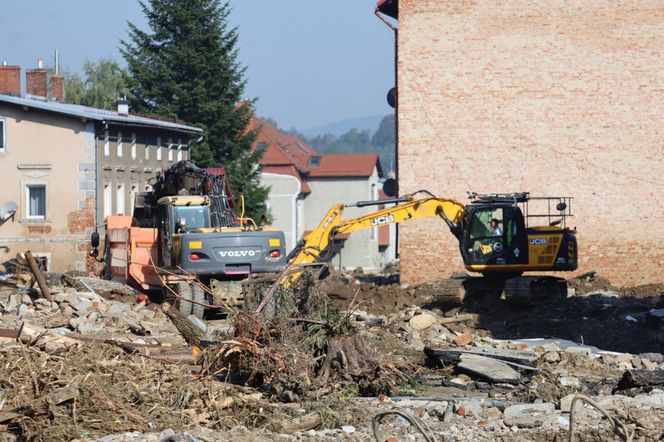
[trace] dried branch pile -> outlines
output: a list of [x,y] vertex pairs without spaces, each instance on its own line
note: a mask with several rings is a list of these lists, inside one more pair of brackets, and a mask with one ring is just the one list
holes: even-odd
[[[269,391],[280,400],[288,402],[320,396],[321,392],[352,388],[360,394],[373,395],[382,393],[391,394],[395,388],[408,382],[410,367],[397,367],[383,363],[379,357],[366,348],[356,329],[351,313],[340,311],[328,303],[327,296],[320,288],[314,274],[307,271],[290,290],[279,290],[274,296],[269,314],[240,313],[233,320],[234,328],[230,335],[205,351],[203,358],[203,374],[210,376],[217,376],[233,382]],[[267,287],[255,287],[256,292],[249,298],[260,299]]]
[[245,421],[237,422],[238,418],[251,418],[251,414],[230,416],[227,409],[260,399],[261,394],[240,394],[241,388],[209,380],[194,382],[190,366],[166,365],[150,359],[126,354],[119,348],[105,345],[75,347],[59,355],[45,353],[30,347],[18,347],[0,352],[0,390],[3,394],[4,406],[0,415],[0,423],[26,440],[69,440],[82,437],[99,437],[104,435],[133,431],[162,430],[166,428],[203,425],[213,428],[226,428],[232,425],[252,423]]

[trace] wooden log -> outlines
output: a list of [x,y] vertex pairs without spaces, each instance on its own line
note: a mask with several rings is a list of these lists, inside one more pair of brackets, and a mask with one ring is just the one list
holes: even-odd
[[475,321],[478,317],[478,315],[476,314],[462,314],[457,316],[451,317],[446,317],[439,320],[438,323],[441,325],[453,324],[454,323],[463,322],[471,320]]
[[652,371],[646,370],[629,370],[625,372],[615,388],[614,391],[618,391],[633,388],[657,386],[664,386],[664,370],[656,370]]
[[319,412],[314,412],[304,416],[279,424],[275,429],[281,433],[291,434],[314,429],[318,427],[322,424],[322,418]]
[[78,385],[74,384],[57,390],[49,394],[46,399],[48,402],[54,405],[58,405],[67,401],[75,399],[79,397],[80,393]]
[[169,303],[168,302],[164,302],[161,307],[162,312],[169,318],[180,334],[189,345],[201,347],[202,342],[205,337],[202,331],[192,323],[180,312]]
[[51,303],[53,299],[44,277],[35,260],[30,250],[25,252],[25,257],[29,267],[40,288],[41,295]]

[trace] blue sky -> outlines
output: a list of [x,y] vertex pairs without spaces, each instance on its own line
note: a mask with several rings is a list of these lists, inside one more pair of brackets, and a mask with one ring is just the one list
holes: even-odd
[[[296,127],[302,130],[350,118],[386,114],[391,111],[385,100],[386,93],[393,84],[393,33],[373,15],[376,0],[230,0],[233,11],[230,23],[240,27],[240,58],[247,67],[247,98],[258,98],[258,115],[274,117],[282,127]],[[84,60],[110,57],[121,61],[118,49],[118,41],[127,35],[127,20],[145,29],[146,24],[137,0],[36,0],[22,1],[0,0],[4,6],[0,15],[0,61],[34,68],[39,57],[52,64],[54,49],[60,49],[62,66],[74,71],[81,71]]]

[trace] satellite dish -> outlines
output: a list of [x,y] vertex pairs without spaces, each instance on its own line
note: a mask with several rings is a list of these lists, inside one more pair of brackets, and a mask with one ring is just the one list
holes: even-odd
[[387,102],[390,107],[395,108],[396,106],[396,88],[393,87],[388,91],[387,96]]
[[18,208],[17,204],[13,202],[7,202],[0,207],[0,220],[5,221],[11,217],[15,214]]
[[385,180],[383,184],[383,191],[385,195],[391,198],[396,196],[397,188],[397,183],[396,179],[392,178],[388,178],[390,179]]

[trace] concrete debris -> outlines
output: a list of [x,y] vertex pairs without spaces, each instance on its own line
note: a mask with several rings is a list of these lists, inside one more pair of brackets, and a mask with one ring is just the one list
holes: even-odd
[[496,359],[483,356],[469,354],[465,354],[460,357],[461,361],[457,366],[458,369],[487,380],[494,383],[508,383],[515,384],[520,381],[521,375],[515,370],[508,365]]
[[[119,353],[93,362],[117,374],[128,361],[135,361],[130,378],[134,384],[145,376],[153,377],[128,399],[132,404],[150,402],[162,395],[183,419],[165,423],[146,416],[125,415],[118,407],[118,419],[133,419],[133,426],[97,434],[81,419],[69,440],[132,441],[174,441],[271,440],[352,441],[374,440],[371,418],[380,411],[400,410],[424,422],[442,440],[564,440],[568,438],[570,404],[577,394],[587,395],[638,434],[635,440],[658,440],[664,437],[664,358],[661,344],[655,346],[648,333],[659,329],[662,302],[639,299],[633,310],[617,289],[592,290],[585,279],[578,283],[578,295],[568,296],[569,310],[559,306],[531,307],[514,314],[497,300],[490,306],[441,307],[434,304],[425,287],[383,286],[365,275],[353,275],[337,286],[323,285],[338,305],[346,308],[353,298],[363,309],[350,312],[351,323],[370,349],[390,361],[379,368],[389,373],[393,361],[410,364],[415,374],[392,392],[362,391],[349,372],[350,382],[343,389],[332,382],[317,386],[315,400],[292,388],[280,371],[274,379],[257,379],[255,385],[232,386],[240,390],[226,392],[236,380],[226,375],[199,375],[210,353],[209,340],[228,340],[227,353],[254,350],[263,358],[278,361],[282,369],[298,363],[297,356],[290,347],[262,353],[243,341],[228,339],[235,326],[224,317],[200,319],[184,316],[185,322],[201,333],[196,346],[188,346],[160,307],[124,285],[92,278],[63,278],[59,286],[47,275],[52,302],[25,287],[31,279],[10,277],[15,286],[3,285],[0,299],[0,356],[24,350],[57,365],[64,354],[104,343]],[[55,426],[61,416],[72,416],[73,406],[84,399],[96,374],[73,364],[73,382],[49,386],[50,378],[34,380],[26,374],[26,392],[38,387]],[[591,405],[576,403],[577,434],[590,434],[594,440],[611,439],[612,433],[607,422]],[[186,377],[176,389],[201,382],[201,395],[165,396],[161,376],[168,367],[185,367]],[[385,440],[414,440],[414,429],[403,416],[384,419],[379,426]],[[6,432],[26,416],[3,390],[0,394]],[[594,333],[606,320],[615,320],[630,337],[615,343],[615,336],[601,340],[607,329]],[[568,333],[568,316],[578,313],[578,331]],[[306,368],[299,379],[314,384]],[[344,363],[345,352],[340,351],[339,364]]]

